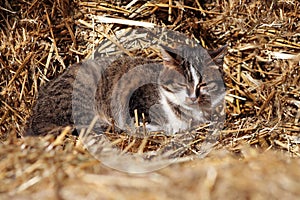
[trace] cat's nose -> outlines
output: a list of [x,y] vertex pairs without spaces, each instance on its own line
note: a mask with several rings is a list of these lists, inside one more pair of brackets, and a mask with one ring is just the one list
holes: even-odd
[[196,103],[197,97],[190,97],[190,100],[194,103],[195,101]]
[[196,103],[198,98],[194,96],[190,96],[186,97],[186,102],[189,104],[195,104]]

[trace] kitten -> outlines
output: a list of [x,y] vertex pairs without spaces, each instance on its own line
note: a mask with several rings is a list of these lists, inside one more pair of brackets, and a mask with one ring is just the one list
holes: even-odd
[[[207,66],[213,67],[221,70],[226,46],[215,51],[207,51],[213,59],[201,59],[200,52],[192,48],[183,47],[174,49],[162,46],[161,53],[163,62],[142,58],[134,58],[127,56],[122,56],[113,59],[97,57],[93,60],[89,60],[75,64],[67,69],[64,73],[41,89],[24,135],[58,134],[65,126],[70,126],[75,130],[74,120],[77,127],[82,126],[87,128],[93,117],[98,114],[99,120],[98,131],[104,131],[115,122],[118,131],[133,126],[136,109],[139,123],[144,122],[149,131],[164,131],[170,134],[178,132],[199,124],[209,121],[212,113],[211,108],[220,103],[222,98],[211,99],[210,92],[224,93],[218,82],[204,77],[203,72],[210,72]],[[214,77],[211,73],[208,77]],[[215,64],[211,64],[213,60]]]

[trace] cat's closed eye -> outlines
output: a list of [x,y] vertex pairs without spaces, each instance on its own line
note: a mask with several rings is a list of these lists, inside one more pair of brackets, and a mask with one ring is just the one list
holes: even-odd
[[186,83],[182,82],[178,82],[178,80],[168,79],[170,80],[165,80],[167,81],[163,82],[163,85],[167,87],[173,91],[174,92],[176,92],[176,90],[180,90],[189,86]]
[[177,83],[178,86],[183,87],[187,87],[187,84],[183,83]]
[[206,83],[199,86],[199,91],[200,95],[207,95],[214,94],[218,93],[220,89],[220,85],[221,83],[217,81],[210,81]]

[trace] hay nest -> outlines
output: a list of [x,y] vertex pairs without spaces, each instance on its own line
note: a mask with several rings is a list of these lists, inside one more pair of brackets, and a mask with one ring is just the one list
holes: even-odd
[[[236,198],[281,198],[296,199],[299,195],[299,173],[300,89],[300,5],[297,0],[283,1],[270,1],[266,0],[252,1],[237,0],[227,1],[167,1],[40,1],[26,2],[17,0],[12,2],[4,1],[0,3],[0,79],[1,87],[0,106],[1,142],[0,146],[1,158],[0,167],[1,199],[15,198],[20,199],[30,198],[69,199],[83,198],[106,199],[132,198],[197,199],[201,194],[205,199]],[[65,131],[58,137],[48,136],[37,138],[21,138],[24,125],[36,98],[40,87],[63,72],[70,65],[90,56],[95,46],[115,32],[128,27],[149,25],[150,23],[178,31],[198,40],[206,48],[216,48],[227,43],[229,49],[225,59],[224,70],[227,89],[226,110],[227,117],[224,129],[221,133],[217,150],[205,159],[176,164],[154,173],[138,176],[123,174],[104,167],[88,153],[77,138]],[[102,23],[108,18],[116,19],[114,23]]]

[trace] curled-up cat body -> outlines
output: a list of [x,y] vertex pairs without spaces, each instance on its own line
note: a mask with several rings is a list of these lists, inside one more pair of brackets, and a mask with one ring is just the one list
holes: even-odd
[[[160,46],[162,61],[155,60],[139,57],[122,56],[114,57],[97,57],[72,65],[58,78],[49,82],[46,86],[41,89],[32,113],[27,125],[26,135],[33,135],[56,134],[67,126],[71,126],[74,130],[88,127],[96,115],[98,119],[95,130],[103,133],[110,126],[116,127],[115,132],[132,130],[135,124],[145,124],[148,131],[163,131],[170,135],[211,120],[212,109],[222,102],[224,92],[222,79],[213,79],[222,72],[223,59],[226,47],[221,48],[214,51],[206,51],[207,56],[199,55],[204,53],[197,49],[199,48],[183,46],[175,48]],[[222,95],[219,99],[218,94]]]

